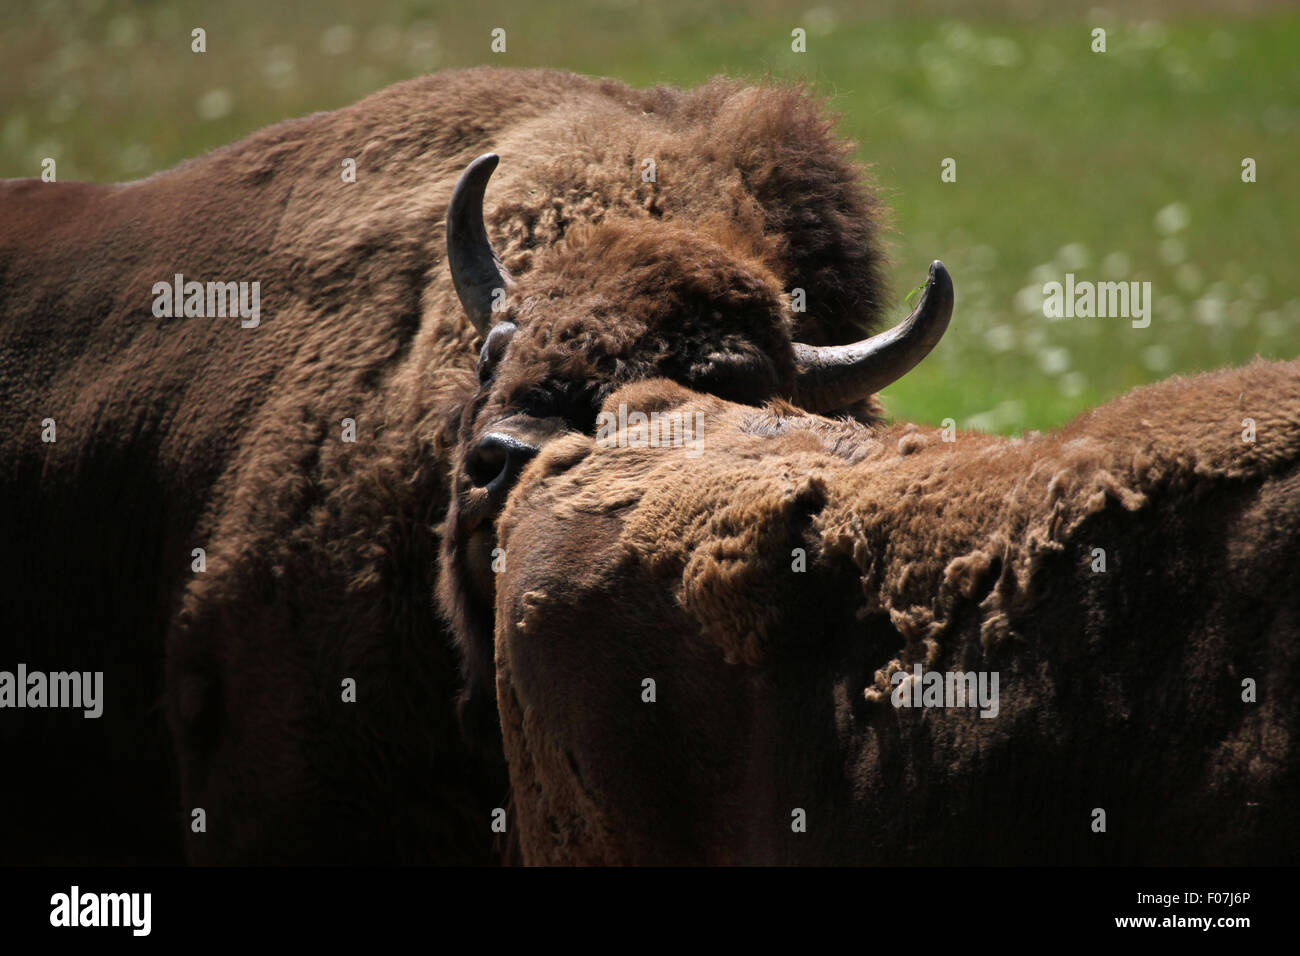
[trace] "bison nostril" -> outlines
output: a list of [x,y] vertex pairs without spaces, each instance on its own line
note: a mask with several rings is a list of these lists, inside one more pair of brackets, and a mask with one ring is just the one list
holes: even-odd
[[467,463],[468,476],[475,486],[484,487],[493,492],[505,490],[514,482],[527,463],[539,453],[538,448],[521,440],[505,434],[494,432],[483,438],[475,449]]
[[467,463],[467,475],[475,486],[483,486],[488,484],[499,475],[505,464],[506,458],[505,449],[497,444],[490,445],[486,439],[471,454]]

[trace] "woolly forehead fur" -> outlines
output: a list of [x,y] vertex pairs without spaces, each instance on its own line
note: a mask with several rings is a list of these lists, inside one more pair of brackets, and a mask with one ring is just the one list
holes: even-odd
[[[641,382],[611,395],[607,405],[704,415],[703,454],[692,459],[680,448],[603,447],[578,436],[554,443],[528,471],[513,493],[499,524],[501,541],[514,561],[525,560],[535,541],[512,541],[511,532],[524,514],[546,514],[556,535],[575,534],[585,518],[618,515],[622,559],[651,567],[702,632],[735,659],[756,664],[782,608],[797,603],[798,576],[789,573],[792,548],[808,548],[808,563],[853,561],[861,579],[860,615],[885,611],[906,642],[895,660],[883,666],[868,697],[885,693],[892,670],[933,659],[946,627],[962,604],[977,609],[980,640],[987,645],[1012,636],[1016,607],[1031,599],[1044,558],[1063,549],[1086,518],[1106,509],[1137,511],[1157,499],[1197,495],[1221,483],[1254,481],[1300,462],[1300,362],[1256,362],[1249,366],[1146,386],[1084,415],[1055,433],[1020,440],[963,432],[954,443],[909,423],[877,428],[812,416],[779,402],[760,410],[694,394],[666,381]],[[528,613],[545,613],[546,594],[530,594]],[[1243,441],[1244,418],[1255,422],[1255,441]]]
[[[520,326],[493,385],[505,406],[518,405],[528,391],[545,381],[599,389],[601,398],[619,384],[667,375],[734,399],[759,401],[793,389],[794,369],[791,314],[779,283],[760,260],[757,242],[730,229],[725,222],[687,227],[655,221],[642,224],[608,221],[596,226],[579,225],[546,256],[537,272],[524,279],[508,317]],[[738,369],[726,383],[717,379],[729,362]]]
[[[756,258],[788,287],[806,288],[810,304],[796,331],[803,342],[849,341],[877,323],[884,303],[879,236],[886,224],[886,213],[867,188],[865,170],[850,161],[851,144],[834,136],[825,104],[798,86],[749,87],[720,77],[689,93],[665,87],[640,92],[609,81],[568,91],[559,107],[504,131],[494,148],[504,157],[489,189],[488,228],[507,267],[516,275],[531,271],[574,224],[599,224],[612,216],[640,224],[655,220],[682,223],[688,231],[712,226],[713,239],[743,257]],[[625,263],[622,258],[597,264],[609,269]]]
[[[851,341],[878,327],[885,301],[880,240],[887,216],[868,188],[865,170],[849,162],[850,144],[835,137],[823,103],[797,86],[750,87],[717,78],[698,90],[632,90],[607,82],[569,91],[561,107],[504,131],[495,148],[504,158],[488,190],[485,222],[504,264],[517,280],[503,317],[519,324],[495,392],[508,404],[546,378],[609,390],[609,386],[659,374],[748,402],[791,390],[793,372],[791,338],[813,344]],[[705,359],[719,353],[741,358],[756,370],[721,390]],[[784,294],[795,287],[805,290],[808,310],[792,314]]]

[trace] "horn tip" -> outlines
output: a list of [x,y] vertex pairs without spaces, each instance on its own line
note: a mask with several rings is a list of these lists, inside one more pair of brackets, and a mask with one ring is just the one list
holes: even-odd
[[951,276],[941,260],[936,259],[930,265],[927,284],[927,292],[932,290],[945,296],[951,296],[953,287]]

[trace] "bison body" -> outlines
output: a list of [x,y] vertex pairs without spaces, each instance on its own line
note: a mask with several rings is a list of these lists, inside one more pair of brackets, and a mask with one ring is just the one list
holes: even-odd
[[[742,407],[654,381],[626,388],[608,400],[649,414],[703,416],[698,447],[647,447],[648,428],[630,426],[606,442],[568,438],[549,447],[521,478],[498,525],[506,557],[497,592],[497,684],[521,855],[527,863],[999,864],[1234,864],[1299,862],[1300,706],[1294,693],[1300,667],[1300,362],[1255,365],[1148,386],[1092,411],[1056,433],[1019,440],[900,426],[872,427],[810,416],[788,406]],[[916,670],[998,677],[996,706],[910,706]]]
[[[1,749],[20,776],[0,795],[3,859],[20,862],[170,860],[184,851],[192,862],[377,861],[487,862],[496,858],[489,823],[506,790],[493,717],[469,747],[455,714],[467,649],[485,642],[490,686],[490,601],[446,569],[468,534],[444,527],[455,490],[458,442],[483,405],[474,369],[483,331],[468,323],[447,265],[444,219],[461,169],[488,149],[506,157],[482,215],[514,280],[505,311],[523,336],[511,352],[516,388],[490,407],[547,419],[570,393],[597,403],[614,384],[663,374],[708,391],[710,371],[734,354],[773,370],[764,400],[787,384],[793,333],[814,344],[852,341],[877,320],[882,299],[876,205],[818,103],[797,90],[715,82],[697,91],[647,90],[556,72],[481,69],[411,80],[344,109],[284,123],[145,180],[111,186],[24,181],[0,183],[0,667],[104,672],[104,716],[41,710],[0,712]],[[155,286],[184,281],[260,283],[259,318],[157,315]],[[792,316],[786,291],[808,289],[809,311]],[[457,648],[434,603],[438,589],[461,642]],[[355,183],[341,176],[345,159],[356,160]]]

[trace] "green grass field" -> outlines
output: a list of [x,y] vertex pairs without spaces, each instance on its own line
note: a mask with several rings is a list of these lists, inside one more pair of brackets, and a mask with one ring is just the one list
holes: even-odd
[[[1026,16],[1023,3],[883,4],[866,16],[857,3],[703,3],[698,0],[535,0],[529,3],[323,2],[299,5],[179,2],[6,2],[0,35],[0,176],[39,176],[43,157],[55,157],[59,179],[114,181],[144,176],[284,118],[347,104],[387,84],[427,71],[478,64],[557,67],[644,83],[694,84],[714,74],[806,78],[831,98],[893,211],[893,288],[900,302],[936,256],[950,266],[959,296],[952,329],[931,358],[884,396],[894,417],[1006,431],[1049,427],[1138,383],[1264,356],[1290,358],[1300,354],[1300,278],[1293,264],[1300,207],[1300,10],[1258,2],[1243,16],[1190,2],[1178,16],[1072,2],[1045,5],[1047,17]],[[1154,303],[1147,329],[1121,318],[1049,319],[1042,316],[1042,284],[1067,272],[1092,281],[1149,280]],[[192,53],[190,35],[195,26],[207,31],[207,53]],[[506,29],[506,53],[490,51],[492,28]],[[791,51],[791,30],[805,29],[807,52]],[[955,159],[957,182],[941,182],[941,162]],[[1241,181],[1246,156],[1257,162],[1257,183]],[[1096,27],[1106,29],[1107,52],[1090,50]]]

